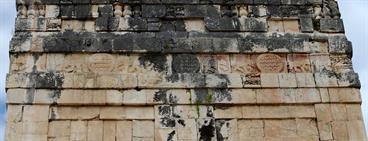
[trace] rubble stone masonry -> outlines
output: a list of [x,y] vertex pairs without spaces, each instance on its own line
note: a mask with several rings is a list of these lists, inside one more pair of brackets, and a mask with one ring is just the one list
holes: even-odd
[[11,65],[7,77],[7,118],[6,141],[367,141],[361,110],[360,82],[352,67],[352,43],[347,40],[337,3],[333,0],[17,0],[17,13],[15,33],[11,41],[10,50]]

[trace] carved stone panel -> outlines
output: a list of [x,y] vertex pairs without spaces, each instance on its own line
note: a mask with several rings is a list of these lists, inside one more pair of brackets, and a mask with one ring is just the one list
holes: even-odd
[[260,54],[256,59],[256,63],[258,68],[261,72],[268,73],[275,73],[282,72],[284,70],[285,64],[286,59],[285,61],[282,57],[278,56],[280,55],[272,54]]
[[112,55],[108,54],[94,54],[88,58],[88,68],[93,72],[109,72],[113,69],[114,65],[114,59]]

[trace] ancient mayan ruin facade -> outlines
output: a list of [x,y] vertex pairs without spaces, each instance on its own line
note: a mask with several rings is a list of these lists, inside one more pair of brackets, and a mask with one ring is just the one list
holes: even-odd
[[344,29],[336,1],[332,0],[17,0],[17,14],[15,32],[11,41],[10,52],[11,65],[7,79],[7,118],[6,141],[367,141],[361,110],[360,84],[357,75],[352,68],[352,45],[344,34]]

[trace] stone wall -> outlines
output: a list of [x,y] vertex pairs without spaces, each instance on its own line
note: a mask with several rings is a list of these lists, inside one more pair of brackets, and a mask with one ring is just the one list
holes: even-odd
[[361,110],[360,84],[358,78],[352,67],[352,46],[344,34],[344,29],[336,1],[332,0],[17,0],[17,16],[14,36],[11,42],[10,51],[11,64],[7,80],[7,94],[8,114],[6,141],[254,141],[367,141]]

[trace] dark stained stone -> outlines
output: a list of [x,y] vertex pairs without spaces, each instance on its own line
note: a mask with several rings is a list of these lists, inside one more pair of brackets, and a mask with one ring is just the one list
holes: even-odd
[[173,59],[172,64],[173,72],[176,73],[198,73],[200,69],[200,66],[198,58],[197,59],[196,55],[190,54],[176,54],[178,55],[173,55]]

